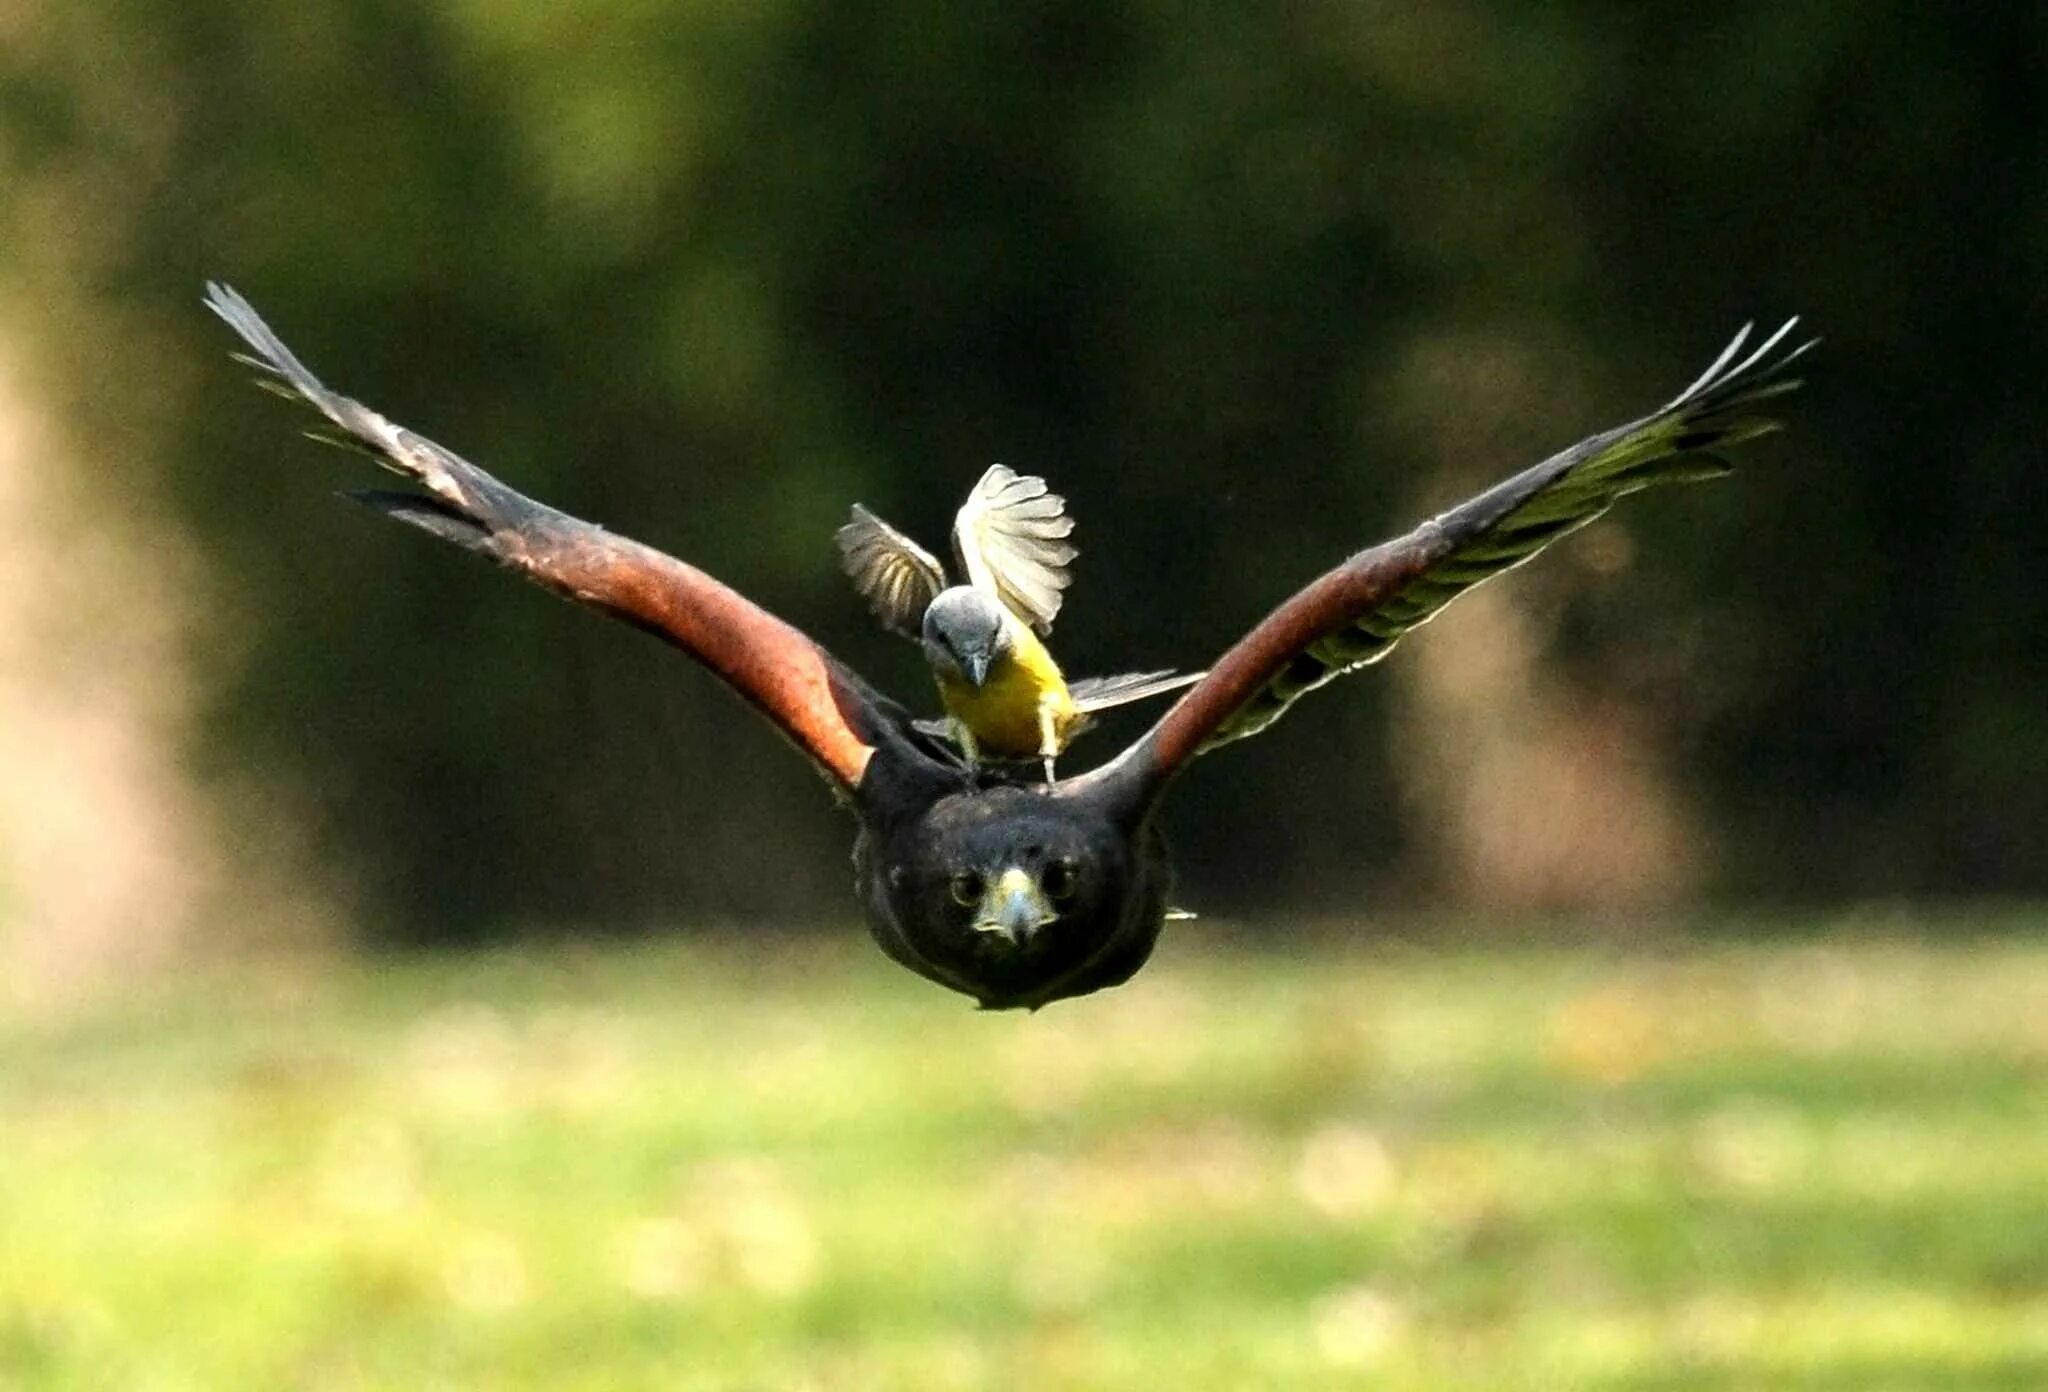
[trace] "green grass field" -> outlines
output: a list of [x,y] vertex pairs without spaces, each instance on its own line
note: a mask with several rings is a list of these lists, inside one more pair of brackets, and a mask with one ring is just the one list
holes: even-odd
[[230,972],[58,1025],[0,1022],[0,1389],[694,1389],[1943,1388],[2048,1388],[2048,944],[2017,931],[1947,943],[1818,939],[1787,947],[1448,951],[1388,946],[1259,952],[1198,935],[1174,940],[1130,987],[1032,1015],[987,1015],[888,966],[862,941],[751,951],[729,944],[406,959],[338,970]]

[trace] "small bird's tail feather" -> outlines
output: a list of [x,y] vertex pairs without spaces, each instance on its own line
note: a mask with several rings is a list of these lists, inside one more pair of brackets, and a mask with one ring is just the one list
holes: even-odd
[[1169,669],[1080,679],[1070,684],[1069,692],[1076,706],[1084,713],[1090,713],[1145,699],[1184,688],[1200,680],[1206,673],[1176,673]]

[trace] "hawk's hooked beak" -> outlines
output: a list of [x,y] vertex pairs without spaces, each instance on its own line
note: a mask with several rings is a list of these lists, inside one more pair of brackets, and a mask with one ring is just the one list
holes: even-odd
[[1004,872],[985,893],[974,927],[979,931],[998,935],[1013,946],[1027,942],[1041,927],[1058,917],[1035,878],[1021,868],[1012,867]]

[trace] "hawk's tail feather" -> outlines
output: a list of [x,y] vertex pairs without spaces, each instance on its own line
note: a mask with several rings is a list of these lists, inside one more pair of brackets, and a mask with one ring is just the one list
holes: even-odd
[[1176,673],[1169,669],[1086,678],[1070,683],[1069,693],[1075,704],[1085,714],[1127,704],[1184,688],[1200,680],[1206,673]]

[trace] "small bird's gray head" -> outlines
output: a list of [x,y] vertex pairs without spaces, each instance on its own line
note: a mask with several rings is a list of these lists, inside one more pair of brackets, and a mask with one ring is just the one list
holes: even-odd
[[922,620],[922,647],[933,670],[980,688],[996,660],[1008,652],[1012,645],[1008,616],[998,600],[971,586],[958,586],[942,591],[928,606]]

